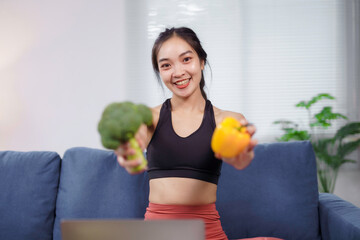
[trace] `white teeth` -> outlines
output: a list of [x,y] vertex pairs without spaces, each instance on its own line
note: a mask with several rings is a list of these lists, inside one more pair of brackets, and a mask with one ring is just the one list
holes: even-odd
[[177,85],[183,85],[188,83],[189,81],[189,79],[186,79],[188,80],[184,80],[179,82],[174,83]]

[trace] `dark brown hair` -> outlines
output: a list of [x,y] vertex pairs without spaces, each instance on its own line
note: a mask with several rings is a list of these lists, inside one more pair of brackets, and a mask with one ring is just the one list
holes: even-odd
[[[160,49],[163,43],[172,37],[175,36],[179,37],[186,41],[196,52],[200,60],[200,61],[204,61],[204,67],[207,63],[207,54],[202,47],[201,43],[196,34],[192,29],[186,27],[182,27],[176,28],[168,28],[164,31],[160,33],[153,46],[152,51],[152,61],[153,69],[155,73],[159,83],[162,87],[159,72],[159,68],[157,60],[157,56]],[[204,90],[205,84],[204,74],[202,69],[200,85],[201,93],[205,100],[207,100],[207,96]]]

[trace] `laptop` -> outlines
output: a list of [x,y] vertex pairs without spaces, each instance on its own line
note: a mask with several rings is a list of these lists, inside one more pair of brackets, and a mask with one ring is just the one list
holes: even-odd
[[200,220],[149,220],[145,221],[140,219],[132,220],[72,220],[68,219],[61,222],[61,226],[62,240],[146,240],[205,240],[205,229],[204,222]]

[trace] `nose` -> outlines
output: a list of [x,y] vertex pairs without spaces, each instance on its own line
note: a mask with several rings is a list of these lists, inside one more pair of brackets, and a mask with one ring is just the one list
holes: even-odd
[[175,78],[179,78],[185,75],[185,72],[181,64],[177,64],[174,66],[174,70],[173,75]]

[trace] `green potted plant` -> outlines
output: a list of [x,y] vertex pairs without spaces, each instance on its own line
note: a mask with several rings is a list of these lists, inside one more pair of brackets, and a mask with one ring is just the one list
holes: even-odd
[[302,101],[295,105],[299,108],[304,108],[307,110],[309,119],[309,125],[307,129],[300,128],[298,124],[292,121],[286,120],[278,120],[273,123],[280,125],[284,133],[280,138],[277,138],[278,141],[293,141],[310,140],[313,146],[317,161],[317,169],[320,192],[326,192],[333,193],[339,169],[344,164],[349,162],[353,163],[356,161],[345,158],[360,146],[360,138],[358,134],[360,133],[360,122],[348,122],[343,126],[337,130],[335,134],[331,137],[321,137],[315,133],[315,129],[327,129],[331,126],[333,121],[340,119],[348,120],[347,117],[339,113],[334,113],[331,106],[325,106],[319,113],[312,114],[311,108],[316,103],[323,99],[327,99],[334,100],[335,98],[329,94],[323,93],[314,97],[308,101]]

